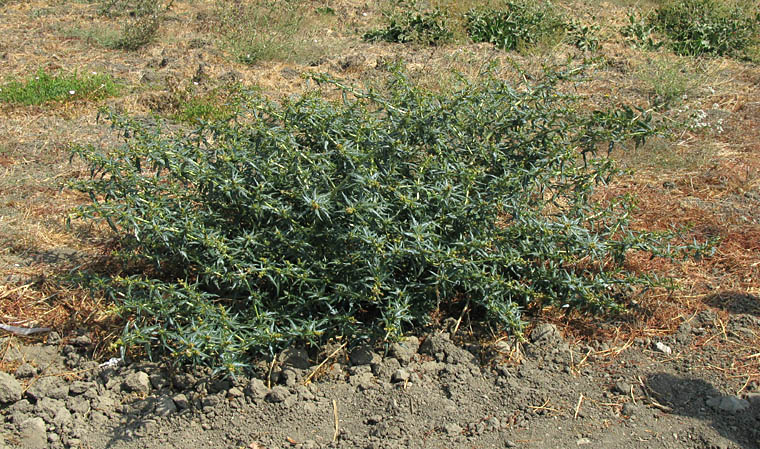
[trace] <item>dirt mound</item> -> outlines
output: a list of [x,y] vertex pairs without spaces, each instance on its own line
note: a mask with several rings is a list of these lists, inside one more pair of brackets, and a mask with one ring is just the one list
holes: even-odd
[[721,367],[733,362],[703,339],[714,334],[739,342],[758,328],[758,318],[738,314],[720,329],[713,314],[704,313],[683,324],[675,336],[653,340],[642,339],[619,348],[593,347],[568,343],[553,324],[537,325],[525,345],[503,340],[488,346],[455,344],[446,332],[414,338],[383,348],[359,347],[346,354],[341,346],[313,361],[305,350],[292,347],[270,363],[262,362],[263,376],[230,380],[216,378],[201,370],[172,372],[160,364],[146,363],[121,364],[118,360],[98,364],[90,359],[91,343],[86,334],[63,341],[53,332],[44,343],[26,344],[11,336],[0,342],[6,373],[0,373],[1,448],[151,448],[155,447],[262,448],[296,448],[561,447],[676,447],[755,448],[759,444],[760,396],[757,383],[746,382],[737,396],[737,383],[711,385],[705,366]]

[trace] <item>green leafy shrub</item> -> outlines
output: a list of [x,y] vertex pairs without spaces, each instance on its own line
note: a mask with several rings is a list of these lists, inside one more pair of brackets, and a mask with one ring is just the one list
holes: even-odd
[[599,50],[599,41],[598,34],[600,29],[599,25],[585,25],[575,20],[571,20],[565,24],[568,38],[570,43],[580,50],[593,52]]
[[465,14],[466,29],[473,42],[487,42],[505,50],[513,50],[549,41],[562,36],[565,30],[565,23],[549,4],[545,3],[538,4],[520,0],[507,0],[504,9],[486,9],[482,10],[474,9]]
[[364,39],[371,42],[380,41],[399,43],[413,42],[428,45],[437,45],[449,42],[454,38],[448,22],[448,17],[446,13],[438,9],[428,12],[414,12],[406,11],[401,14],[397,14],[389,18],[389,23],[386,28],[369,32],[364,35]]
[[671,48],[677,53],[683,55],[699,55],[704,54],[738,56],[745,50],[758,41],[758,32],[760,25],[760,13],[757,9],[757,3],[750,1],[743,4],[732,4],[719,0],[674,0],[657,9],[652,22],[669,37]]
[[118,94],[118,85],[110,75],[93,73],[84,75],[75,73],[68,75],[51,75],[40,69],[36,75],[24,81],[12,81],[0,86],[0,102],[30,105],[37,105],[53,101],[59,101],[63,102],[76,100],[89,99],[96,100]]
[[116,116],[113,123],[127,138],[124,146],[105,153],[93,146],[73,149],[90,165],[92,178],[77,181],[73,187],[91,196],[93,202],[78,209],[71,218],[104,219],[122,239],[122,256],[141,267],[136,275],[97,279],[94,285],[107,291],[127,321],[120,344],[169,354],[179,361],[210,364],[232,371],[246,364],[255,353],[272,351],[295,340],[317,342],[333,336],[396,338],[410,325],[424,322],[441,303],[464,298],[496,325],[520,332],[522,307],[532,304],[556,304],[598,312],[620,308],[619,298],[631,285],[651,283],[651,278],[627,271],[624,264],[629,251],[649,251],[657,255],[670,255],[670,236],[633,231],[627,226],[632,205],[625,197],[605,204],[593,201],[594,187],[618,173],[612,161],[595,150],[631,140],[641,142],[654,131],[649,117],[629,107],[583,114],[574,99],[559,92],[557,86],[567,73],[549,74],[541,84],[513,86],[493,78],[441,94],[422,91],[397,72],[382,95],[373,90],[361,91],[321,76],[315,79],[343,92],[343,102],[327,101],[315,93],[277,103],[255,95],[244,104],[248,112],[234,120],[205,124],[192,133],[174,135]]
[[631,43],[636,47],[646,50],[657,50],[663,45],[663,41],[655,41],[654,34],[657,28],[652,22],[650,16],[643,16],[641,13],[631,12],[628,15],[628,23],[621,30],[621,34]]

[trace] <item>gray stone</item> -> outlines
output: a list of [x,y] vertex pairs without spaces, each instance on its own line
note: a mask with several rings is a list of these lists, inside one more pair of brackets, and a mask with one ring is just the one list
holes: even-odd
[[576,441],[576,445],[580,446],[584,445],[588,445],[592,443],[590,439],[583,437],[585,438],[581,438]]
[[92,408],[105,413],[109,413],[115,409],[116,403],[113,398],[109,395],[104,394],[99,396],[92,400]]
[[227,393],[227,397],[235,399],[236,398],[244,397],[244,393],[240,388],[236,387],[233,387],[229,389]]
[[201,403],[204,408],[207,407],[211,407],[211,408],[215,407],[221,403],[222,399],[219,395],[209,395],[204,397],[201,401]]
[[630,395],[632,389],[631,385],[626,382],[622,381],[617,381],[613,387],[613,391],[620,394],[626,395]]
[[475,361],[475,356],[469,352],[456,346],[451,342],[448,332],[429,336],[420,346],[419,352],[422,354],[427,354],[435,357],[438,362],[445,361],[452,364],[469,363]]
[[80,347],[86,347],[92,345],[92,339],[87,335],[80,335],[82,336],[75,337],[71,342],[72,345]]
[[64,380],[58,377],[45,377],[39,379],[32,383],[30,387],[27,389],[26,394],[34,400],[37,401],[45,397],[57,396],[55,397],[60,399],[65,387],[66,391],[66,395],[68,395],[68,388]]
[[451,437],[460,435],[462,433],[463,429],[458,424],[454,423],[449,423],[444,426],[444,429],[447,435]]
[[722,396],[716,397],[707,400],[707,405],[718,411],[734,414],[745,410],[749,408],[750,404],[747,400],[741,399],[735,396]]
[[85,398],[81,396],[75,396],[67,399],[66,403],[66,407],[73,413],[79,413],[83,415],[87,413],[90,409],[90,402]]
[[164,396],[159,398],[156,405],[155,410],[156,415],[164,417],[171,415],[177,411],[177,406],[172,398]]
[[405,369],[401,368],[394,372],[391,378],[392,382],[396,383],[405,382],[409,380],[410,376],[409,372]]
[[45,418],[45,421],[52,423],[56,415],[62,410],[69,411],[65,408],[65,404],[63,401],[55,399],[45,397],[40,399],[37,403],[35,408],[39,416]]
[[261,379],[252,379],[248,384],[245,389],[245,394],[250,397],[254,399],[260,399],[265,397],[269,391],[267,387]]
[[29,363],[23,363],[16,369],[15,374],[15,378],[29,378],[37,375],[37,368]]
[[20,438],[21,442],[20,446],[25,449],[43,449],[47,448],[47,441],[48,443],[45,421],[39,417],[33,417],[22,423],[20,427]]
[[411,336],[401,342],[395,343],[390,347],[390,355],[398,360],[401,364],[405,365],[410,362],[418,350],[420,345],[418,337]]
[[141,371],[135,373],[129,374],[124,380],[122,387],[124,389],[128,392],[133,392],[141,394],[147,394],[150,392],[151,384],[150,379],[147,373]]
[[667,345],[661,342],[657,342],[654,346],[655,350],[656,350],[667,355],[669,355],[672,353],[672,349]]
[[269,391],[265,397],[265,400],[272,403],[278,403],[286,401],[291,395],[288,389],[282,386],[276,386]]
[[166,377],[159,373],[154,373],[149,376],[150,382],[153,388],[159,391],[169,385],[169,381]]
[[183,410],[189,408],[190,404],[189,400],[185,394],[178,394],[174,396],[173,395],[172,399],[176,406],[181,410]]
[[745,399],[752,405],[756,406],[760,406],[760,393],[754,392],[753,393],[749,393],[745,395]]
[[356,366],[369,365],[373,363],[378,363],[381,361],[381,357],[376,353],[372,349],[369,345],[360,345],[352,350],[349,355],[349,358],[352,364]]
[[14,377],[4,372],[0,372],[0,404],[5,404],[17,401],[21,399],[23,392],[21,385]]
[[288,348],[279,354],[278,359],[283,367],[290,367],[298,369],[308,369],[310,365],[309,359],[307,351],[301,348]]
[[298,382],[300,378],[299,374],[296,370],[291,368],[287,368],[281,372],[279,380],[280,382],[289,387],[294,387]]
[[621,414],[625,416],[633,416],[637,414],[640,410],[640,407],[630,402],[628,402],[623,405],[621,410]]
[[90,388],[94,386],[92,383],[80,381],[73,381],[69,386],[69,394],[74,396],[82,394]]
[[71,413],[65,406],[61,406],[56,412],[53,419],[53,424],[59,429],[63,428],[71,424],[73,419]]
[[530,339],[533,344],[540,345],[555,345],[564,341],[559,330],[554,324],[546,323],[541,323],[536,326],[531,333]]

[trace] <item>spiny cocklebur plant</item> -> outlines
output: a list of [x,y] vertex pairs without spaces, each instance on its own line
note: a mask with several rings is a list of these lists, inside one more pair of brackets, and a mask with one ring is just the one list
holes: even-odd
[[584,114],[576,100],[557,89],[571,71],[549,73],[541,83],[517,86],[492,78],[440,93],[423,92],[398,71],[384,89],[363,91],[323,76],[314,79],[344,94],[342,101],[329,101],[314,93],[277,103],[255,95],[245,101],[247,111],[233,120],[201,124],[193,133],[175,135],[123,117],[113,117],[113,125],[125,135],[125,145],[106,151],[81,145],[73,151],[90,165],[91,177],[74,181],[73,187],[89,195],[92,202],[79,208],[71,218],[102,219],[121,237],[123,258],[144,268],[137,274],[97,278],[91,285],[108,292],[126,323],[119,345],[170,354],[178,362],[204,363],[234,372],[256,357],[297,341],[316,343],[339,334],[351,338],[397,338],[412,325],[423,323],[444,303],[465,300],[495,325],[520,333],[522,308],[532,304],[553,304],[597,312],[619,309],[625,293],[637,285],[653,283],[652,277],[628,271],[623,263],[630,251],[646,251],[663,256],[704,249],[700,244],[672,250],[673,235],[633,231],[629,226],[631,203],[626,197],[607,204],[594,201],[594,189],[618,172],[612,161],[595,149],[644,139],[654,131],[649,115],[628,107]]

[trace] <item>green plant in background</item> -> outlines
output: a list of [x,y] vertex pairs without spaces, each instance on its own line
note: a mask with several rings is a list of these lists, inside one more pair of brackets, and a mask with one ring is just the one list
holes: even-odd
[[663,41],[656,41],[653,35],[657,28],[652,22],[651,18],[633,11],[628,14],[628,23],[621,29],[621,33],[630,43],[639,48],[650,51],[657,50],[663,45]]
[[760,29],[760,13],[757,9],[757,2],[730,3],[719,0],[672,0],[656,10],[651,23],[668,36],[671,48],[678,54],[691,56],[704,54],[717,55],[740,56],[750,47],[758,42],[758,33]]
[[134,51],[154,41],[157,37],[161,22],[173,4],[173,0],[166,1],[154,0],[99,0],[99,13],[110,18],[121,18],[123,23],[119,32],[105,31],[94,37],[96,41],[109,48]]
[[119,89],[118,85],[112,77],[106,74],[90,73],[82,75],[76,72],[67,75],[63,74],[50,75],[40,68],[37,74],[24,81],[12,81],[0,86],[0,102],[30,105],[38,105],[52,101],[59,101],[63,102],[86,99],[95,100],[116,95]]
[[368,32],[363,36],[364,40],[372,42],[381,41],[400,43],[414,42],[426,45],[437,45],[450,42],[454,36],[449,23],[448,16],[445,12],[437,9],[432,11],[414,12],[406,11],[394,14],[388,19],[389,23],[386,28]]
[[649,59],[635,70],[634,77],[643,83],[648,94],[652,105],[657,108],[668,108],[681,101],[686,96],[693,97],[705,80],[705,76],[699,74],[699,68],[693,66],[686,58],[672,57],[657,57]]
[[[575,72],[549,72],[541,83],[514,86],[493,77],[439,94],[420,90],[397,71],[384,89],[363,91],[322,76],[314,80],[343,93],[343,102],[331,102],[314,93],[276,103],[254,95],[243,104],[246,113],[233,120],[203,124],[194,133],[168,134],[124,117],[113,117],[115,127],[127,136],[124,146],[104,152],[94,146],[73,148],[90,166],[92,178],[75,181],[72,187],[89,195],[93,202],[79,208],[71,217],[106,221],[121,238],[121,256],[140,269],[120,277],[96,277],[90,284],[107,292],[127,322],[120,343],[123,350],[135,346],[170,355],[178,362],[202,363],[233,372],[246,365],[259,352],[271,352],[295,341],[321,342],[333,336],[395,339],[410,325],[422,323],[444,302],[465,298],[481,317],[502,328],[521,331],[521,307],[552,304],[599,312],[619,309],[626,292],[634,285],[652,285],[653,278],[628,271],[624,263],[630,250],[671,257],[679,253],[670,234],[633,231],[628,225],[632,204],[623,197],[606,204],[593,201],[595,188],[618,172],[613,162],[595,151],[629,141],[642,142],[654,132],[650,116],[628,107],[584,114],[574,98],[560,92],[556,86]],[[695,244],[680,249],[705,250]]]
[[561,39],[565,30],[565,23],[549,3],[535,3],[519,0],[508,0],[505,4],[503,9],[474,9],[465,14],[466,29],[473,42],[487,42],[505,50],[513,50],[546,42]]
[[240,85],[219,87],[199,95],[193,95],[189,92],[181,99],[177,113],[173,117],[174,119],[182,122],[193,124],[202,121],[221,121],[229,119],[235,116],[246,94],[242,93]]
[[324,53],[323,32],[326,23],[336,20],[335,14],[323,7],[314,9],[301,2],[288,2],[262,1],[249,3],[221,2],[217,5],[214,16],[216,27],[215,31],[221,36],[223,43],[240,62],[247,64],[255,64],[262,61],[274,60],[309,63]]
[[598,34],[600,29],[599,25],[584,25],[575,19],[565,24],[568,39],[570,44],[583,51],[596,52],[599,48],[599,41]]

